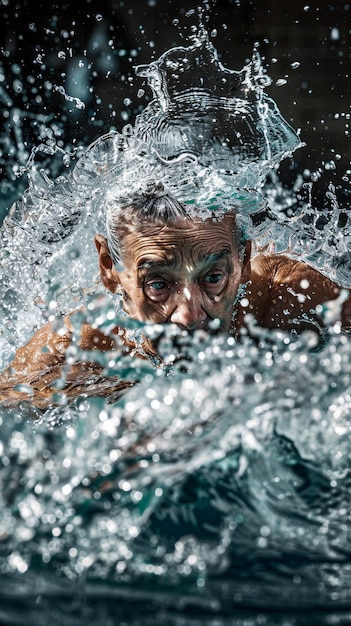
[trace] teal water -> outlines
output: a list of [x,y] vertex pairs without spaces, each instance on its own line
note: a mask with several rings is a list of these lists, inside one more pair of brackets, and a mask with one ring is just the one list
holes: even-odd
[[29,420],[30,406],[2,413],[1,435],[3,446],[1,468],[2,499],[1,516],[1,608],[9,623],[23,624],[29,613],[45,623],[80,623],[94,617],[134,625],[146,611],[144,623],[157,623],[254,624],[330,623],[328,615],[346,624],[350,603],[350,394],[349,340],[336,334],[320,352],[312,352],[306,340],[290,343],[281,335],[266,348],[254,345],[232,346],[222,337],[187,348],[186,365],[161,376],[145,366],[137,371],[124,364],[124,372],[129,378],[137,375],[142,382],[116,404],[108,405],[100,399],[80,400],[72,407],[47,412],[34,423]]

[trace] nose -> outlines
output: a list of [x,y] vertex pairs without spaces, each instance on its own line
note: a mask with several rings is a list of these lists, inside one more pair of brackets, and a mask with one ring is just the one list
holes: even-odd
[[186,287],[176,294],[176,305],[170,317],[170,322],[176,324],[181,327],[190,330],[194,330],[201,327],[201,325],[208,317],[203,307],[204,302],[201,290],[197,285],[194,284]]

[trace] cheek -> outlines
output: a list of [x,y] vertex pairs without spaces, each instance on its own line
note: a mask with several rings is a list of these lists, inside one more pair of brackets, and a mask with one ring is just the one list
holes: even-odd
[[139,318],[138,312],[142,299],[143,294],[142,290],[138,288],[133,279],[133,277],[131,277],[126,273],[122,273],[120,276],[120,284],[122,289],[123,295],[123,301],[126,312],[133,317],[137,319]]
[[220,304],[221,304],[221,310],[223,315],[231,315],[234,307],[236,295],[237,295],[240,284],[240,273],[232,277],[228,284]]
[[229,279],[227,287],[224,294],[224,299],[226,306],[230,306],[232,307],[239,289],[241,276],[241,272],[237,272]]
[[225,291],[220,299],[217,303],[212,301],[211,305],[208,307],[207,311],[212,317],[216,317],[222,320],[222,322],[226,328],[227,321],[231,319],[235,301],[235,298],[238,291],[239,286],[239,282],[235,280],[236,281],[230,281]]
[[167,321],[170,316],[173,309],[172,301],[171,297],[164,302],[157,302],[151,301],[144,296],[139,306],[140,312],[144,314],[144,319],[148,319],[156,323],[163,323]]
[[145,295],[142,288],[135,288],[132,293],[131,289],[128,294],[129,297],[126,309],[127,309],[130,316],[141,321],[150,321],[156,323],[163,323],[168,319],[170,312],[170,303],[159,303],[150,301]]
[[217,317],[222,320],[222,324],[226,325],[229,319],[231,319],[232,314],[233,310],[234,297],[230,295],[226,295],[222,300],[217,310],[214,308],[212,317]]

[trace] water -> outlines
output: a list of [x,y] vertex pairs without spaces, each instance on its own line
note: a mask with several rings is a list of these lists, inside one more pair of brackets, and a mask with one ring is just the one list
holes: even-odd
[[[5,221],[1,233],[1,353],[4,366],[11,358],[15,349],[52,315],[85,305],[85,311],[73,319],[78,328],[84,319],[107,331],[120,321],[136,335],[158,336],[164,368],[126,355],[100,354],[99,361],[106,366],[106,377],[90,377],[88,397],[82,397],[41,413],[27,403],[1,412],[0,623],[84,624],[88,620],[108,624],[285,624],[345,624],[350,622],[350,393],[351,367],[349,338],[339,331],[336,306],[324,307],[329,333],[325,346],[317,346],[313,332],[295,339],[282,332],[263,332],[252,323],[251,336],[239,344],[227,336],[209,337],[200,332],[189,338],[173,327],[153,327],[128,320],[98,284],[91,242],[95,232],[104,232],[104,200],[118,176],[121,197],[145,175],[156,176],[190,204],[195,200],[205,214],[234,205],[242,207],[242,219],[262,246],[273,238],[277,251],[308,261],[343,286],[350,288],[350,236],[348,218],[341,220],[336,191],[330,186],[324,214],[313,207],[312,185],[297,181],[294,193],[285,192],[275,172],[281,159],[300,145],[299,138],[264,91],[267,80],[256,49],[253,60],[239,72],[225,69],[201,32],[188,49],[171,50],[138,74],[149,78],[155,98],[131,126],[100,138],[73,164],[70,175],[51,181],[36,163],[40,151],[34,152],[29,171],[29,189]],[[138,382],[117,403],[96,397],[96,392],[109,385],[115,376]],[[197,142],[198,129],[185,123],[195,108],[195,120],[206,130],[205,142]],[[211,90],[225,79],[228,92]],[[209,62],[213,71],[206,73],[207,85],[199,82]],[[76,358],[87,357],[74,345],[71,354]],[[67,157],[53,142],[52,155]],[[165,66],[173,74],[160,84]],[[218,126],[211,124],[213,112],[218,112]],[[191,70],[199,58],[198,73]],[[296,205],[296,192],[303,198]]]
[[[44,609],[55,624],[63,617],[51,607],[52,595],[58,612],[64,598],[71,623],[80,623],[100,607],[101,615],[122,617],[132,599],[131,621],[139,619],[145,603],[173,623],[189,612],[209,624],[216,615],[220,624],[238,611],[235,624],[246,623],[239,611],[284,611],[291,619],[272,623],[298,623],[299,611],[312,612],[317,611],[348,611],[350,599],[349,450],[350,426],[350,366],[348,341],[336,335],[322,352],[312,352],[306,340],[287,344],[285,335],[277,334],[276,339],[261,337],[266,346],[234,345],[226,338],[196,338],[194,347],[181,346],[193,358],[166,375],[145,365],[133,373],[143,381],[114,406],[100,400],[79,401],[68,410],[48,412],[33,425],[19,408],[7,414],[2,424],[2,569],[5,579],[1,589],[3,604],[19,621],[29,606],[35,617]],[[119,374],[123,366],[132,378],[132,363],[115,364]],[[170,332],[163,342],[164,353],[170,353]]]

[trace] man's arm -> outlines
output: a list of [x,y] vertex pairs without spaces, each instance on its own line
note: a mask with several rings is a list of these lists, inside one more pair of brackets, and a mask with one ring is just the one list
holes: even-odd
[[[0,375],[0,401],[3,405],[12,406],[21,401],[27,401],[41,409],[65,401],[71,400],[81,395],[88,396],[106,396],[114,402],[125,390],[134,384],[134,382],[106,376],[102,365],[92,359],[91,353],[95,351],[103,352],[116,351],[121,355],[128,354],[143,359],[153,358],[153,363],[161,361],[150,341],[145,339],[141,346],[137,345],[130,339],[125,329],[116,326],[108,336],[86,323],[82,323],[78,332],[74,333],[71,317],[66,315],[59,326],[57,322],[47,324],[37,331],[24,347],[18,349],[12,362]],[[78,351],[77,359],[71,363],[71,359],[67,362],[66,351],[73,342],[77,345]],[[80,351],[89,352],[89,360],[83,360]]]
[[[35,333],[25,346],[18,349],[12,362],[0,375],[0,402],[6,405],[14,405],[20,401],[28,400],[37,407],[43,408],[53,403],[53,395],[61,391],[69,398],[74,397],[87,390],[87,382],[94,376],[100,376],[103,369],[99,364],[93,362],[78,361],[68,367],[66,363],[66,350],[71,345],[73,337],[73,329],[69,316],[62,319],[61,325],[57,327],[57,322],[47,324]],[[96,350],[106,351],[116,349],[118,342],[86,324],[82,324],[79,337],[77,342],[80,349],[89,351]]]

